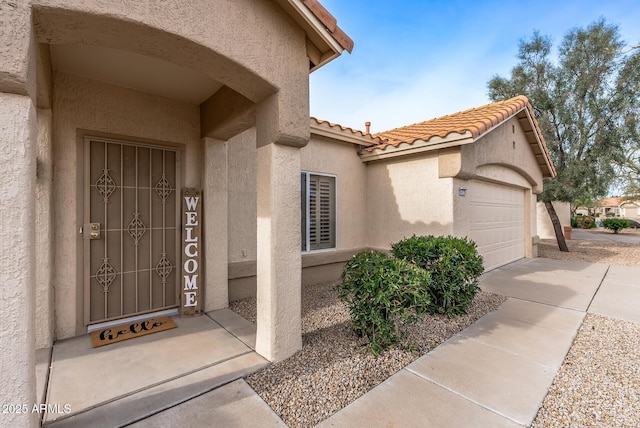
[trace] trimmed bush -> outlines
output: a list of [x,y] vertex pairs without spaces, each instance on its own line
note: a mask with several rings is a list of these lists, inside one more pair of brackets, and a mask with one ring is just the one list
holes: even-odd
[[595,228],[596,226],[596,221],[594,217],[590,216],[579,216],[575,218],[575,223],[576,225],[571,227],[577,227],[582,229],[586,229]]
[[482,257],[478,254],[476,244],[472,240],[450,236],[443,237],[415,235],[392,245],[392,252],[394,256],[426,269],[432,275],[429,290],[433,304],[430,308],[431,313],[439,312],[449,316],[466,313],[467,307],[473,300],[479,289],[478,279],[484,270]]
[[414,322],[421,318],[431,307],[429,292],[430,275],[427,271],[406,261],[398,259],[387,254],[375,251],[358,253],[346,263],[342,276],[342,283],[336,287],[340,298],[346,305],[350,312],[353,330],[360,336],[368,338],[370,348],[375,355],[397,342],[399,329],[396,325],[396,320],[401,324]]
[[629,227],[629,223],[628,221],[624,219],[614,218],[607,218],[602,221],[602,226],[608,229],[610,229],[616,234],[622,229]]

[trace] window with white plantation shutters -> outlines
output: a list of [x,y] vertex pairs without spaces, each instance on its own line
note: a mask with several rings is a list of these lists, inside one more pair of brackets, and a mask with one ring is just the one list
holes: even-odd
[[335,248],[336,244],[335,209],[335,177],[331,176],[307,173],[302,173],[301,183],[302,185],[302,251],[308,251]]

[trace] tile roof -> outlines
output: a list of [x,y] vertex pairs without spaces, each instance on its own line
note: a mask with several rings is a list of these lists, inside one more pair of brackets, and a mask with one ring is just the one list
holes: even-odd
[[312,12],[331,34],[335,39],[347,52],[351,53],[354,46],[354,42],[341,28],[337,26],[337,19],[317,0],[302,0],[303,4]]
[[418,140],[427,141],[434,137],[446,137],[451,134],[464,134],[469,131],[474,139],[511,117],[524,108],[529,103],[527,97],[520,96],[508,100],[486,105],[445,116],[375,134],[388,142],[377,148],[383,148],[387,145],[397,146],[402,143],[412,144]]
[[533,109],[528,99],[524,96],[518,96],[511,99],[490,104],[407,126],[375,134],[374,136],[383,140],[382,144],[364,149],[368,152],[382,153],[390,149],[398,148],[402,145],[426,144],[467,139],[473,141],[512,117],[517,116],[528,138],[540,165],[549,170],[550,177],[556,173],[547,147],[534,115]]
[[598,206],[605,207],[615,207],[620,206],[623,202],[623,198],[621,197],[610,197],[612,198],[607,198],[599,200],[598,202]]
[[357,130],[327,121],[311,117],[312,133],[317,133],[320,129],[324,128],[333,132],[349,142],[357,142],[357,144],[367,147],[376,146],[384,142],[383,140],[370,134]]

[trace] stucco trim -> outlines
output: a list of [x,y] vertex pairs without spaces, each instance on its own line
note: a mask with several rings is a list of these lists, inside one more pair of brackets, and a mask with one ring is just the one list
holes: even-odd
[[461,134],[457,133],[452,133],[443,138],[441,137],[431,137],[428,141],[418,140],[413,143],[401,143],[397,146],[388,146],[383,149],[375,149],[371,152],[361,152],[360,157],[363,162],[369,162],[401,156],[409,155],[447,148],[459,146],[472,143],[476,141],[470,131]]
[[[367,248],[356,248],[358,249],[338,250],[333,250],[309,253],[302,254],[302,269],[306,268],[346,262],[357,253],[370,250]],[[253,277],[256,275],[256,260],[251,261],[233,262],[228,263],[229,280]]]

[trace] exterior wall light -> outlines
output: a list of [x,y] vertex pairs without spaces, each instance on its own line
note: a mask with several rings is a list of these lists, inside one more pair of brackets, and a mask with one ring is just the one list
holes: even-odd
[[461,187],[459,189],[459,196],[464,197],[466,196],[467,188]]

